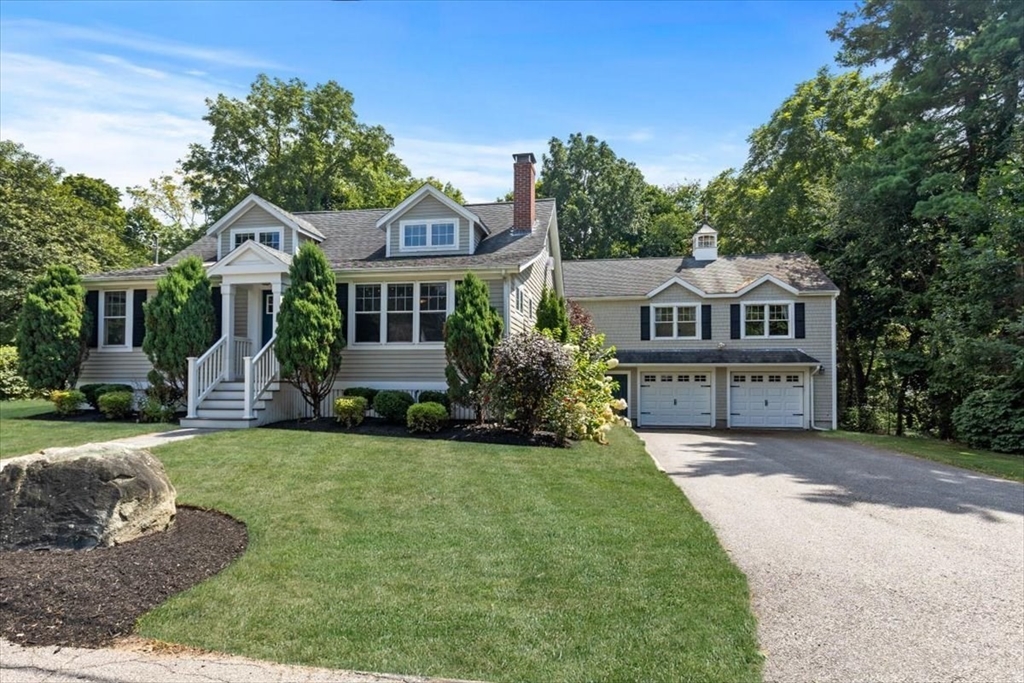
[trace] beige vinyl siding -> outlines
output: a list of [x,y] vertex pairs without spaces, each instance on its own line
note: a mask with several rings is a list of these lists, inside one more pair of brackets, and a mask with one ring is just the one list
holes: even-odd
[[93,383],[123,383],[133,385],[148,385],[147,374],[153,367],[141,347],[119,352],[89,349],[89,356],[83,364],[81,373],[78,381],[79,385]]
[[459,215],[430,195],[426,195],[390,223],[390,253],[392,257],[414,254],[422,254],[423,251],[402,252],[401,247],[401,221],[421,219],[425,220],[455,218],[458,222],[458,244],[455,249],[447,250],[428,250],[432,254],[455,254],[466,253],[468,249],[468,242],[471,238],[469,221]]
[[[513,277],[509,295],[510,327],[513,332],[520,332],[529,330],[533,328],[536,320],[536,310],[539,303],[544,286],[548,279],[547,266],[547,250],[546,247],[541,257],[525,270]],[[523,290],[523,307],[521,311],[516,307],[516,290],[520,286]]]
[[445,382],[445,371],[446,361],[444,349],[436,347],[428,348],[417,348],[347,347],[343,353],[343,360],[337,381],[351,385],[355,383],[364,383],[370,385],[375,382]]
[[234,221],[223,228],[220,234],[220,253],[222,258],[228,254],[233,248],[231,232],[236,229],[248,229],[257,230],[261,228],[279,228],[283,229],[282,242],[282,250],[286,253],[293,253],[295,235],[292,229],[282,225],[280,221],[258,206],[253,206]]

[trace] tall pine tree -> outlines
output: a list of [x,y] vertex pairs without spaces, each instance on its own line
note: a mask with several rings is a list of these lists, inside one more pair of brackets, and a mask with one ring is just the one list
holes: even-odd
[[501,317],[489,302],[488,285],[471,273],[467,273],[463,281],[457,286],[455,311],[446,319],[445,327],[446,377],[452,402],[473,407],[478,421],[482,421],[482,398],[479,391],[482,379],[490,368],[494,350],[501,338],[503,326]]
[[29,286],[20,313],[16,336],[21,375],[32,389],[41,390],[63,389],[75,386],[82,363],[87,355],[86,335],[88,330],[87,317],[84,301],[85,293],[79,277],[70,266],[58,265],[50,267]]

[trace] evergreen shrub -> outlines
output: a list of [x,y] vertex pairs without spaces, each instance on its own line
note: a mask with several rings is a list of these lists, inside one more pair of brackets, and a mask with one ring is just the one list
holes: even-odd
[[361,396],[354,396],[348,397],[344,396],[335,400],[334,405],[334,412],[338,422],[349,428],[357,426],[363,422],[367,408],[367,400]]
[[77,390],[72,389],[70,390],[55,390],[50,392],[49,396],[49,400],[53,403],[55,412],[59,415],[64,416],[68,416],[79,412],[82,404],[87,402],[83,393]]
[[435,433],[442,430],[447,424],[449,419],[448,410],[444,405],[436,402],[422,402],[409,407],[407,413],[407,426],[410,432]]
[[130,415],[132,412],[134,401],[134,393],[131,391],[110,391],[99,395],[98,402],[99,410],[109,419],[122,419]]
[[379,391],[374,399],[373,408],[376,413],[389,422],[396,424],[405,424],[408,408],[416,403],[409,393],[401,391]]

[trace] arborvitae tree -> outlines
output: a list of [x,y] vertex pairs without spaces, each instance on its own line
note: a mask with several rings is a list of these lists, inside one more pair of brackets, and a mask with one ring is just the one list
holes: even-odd
[[336,282],[335,277],[322,250],[312,242],[306,242],[293,260],[290,269],[291,285],[284,295],[277,321],[275,352],[280,363],[282,377],[289,380],[298,388],[307,404],[311,406],[314,419],[321,418],[321,403],[328,395],[339,370],[346,341],[343,335],[342,316],[336,301]]
[[446,377],[452,402],[474,407],[478,421],[482,421],[482,397],[479,390],[483,378],[490,368],[494,349],[501,338],[503,327],[501,316],[490,306],[488,288],[485,282],[468,272],[462,282],[457,286],[455,311],[447,318],[445,326]]
[[33,390],[54,390],[75,387],[82,363],[87,356],[88,313],[84,302],[85,292],[79,277],[70,266],[57,265],[50,267],[29,286],[20,312],[16,337],[21,375]]
[[215,339],[215,314],[211,297],[211,287],[201,260],[191,255],[169,269],[166,275],[157,281],[157,294],[143,305],[146,331],[143,342],[143,350],[156,370],[166,383],[182,394],[187,391],[188,369],[188,358],[201,356]]
[[554,338],[564,343],[569,340],[569,323],[565,300],[554,291],[545,286],[543,290],[538,304],[535,328],[539,331],[548,330],[553,334]]

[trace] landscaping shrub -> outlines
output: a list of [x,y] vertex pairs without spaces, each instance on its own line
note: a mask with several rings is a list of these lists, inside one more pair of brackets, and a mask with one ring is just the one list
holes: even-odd
[[173,421],[174,417],[174,408],[163,404],[157,399],[149,395],[140,405],[139,412],[139,418],[140,422],[151,423],[169,423]]
[[166,381],[162,373],[152,369],[147,375],[147,379],[150,383],[146,390],[147,397],[154,400],[172,412],[178,407],[184,397],[181,389]]
[[16,400],[30,397],[32,393],[24,379],[18,372],[18,358],[16,346],[0,346],[0,400]]
[[418,403],[437,403],[443,405],[446,409],[450,408],[450,400],[447,393],[439,391],[426,390],[419,392]]
[[373,405],[374,400],[379,391],[380,390],[376,389],[365,387],[353,387],[344,390],[344,395],[352,397],[361,397],[365,399],[368,405]]
[[53,403],[55,411],[62,416],[67,416],[75,413],[79,411],[81,405],[87,401],[81,391],[75,390],[56,390],[49,393],[49,399]]
[[407,426],[410,432],[417,432],[434,433],[439,431],[447,425],[449,417],[447,408],[442,404],[435,402],[422,402],[417,404],[410,406],[407,412]]
[[357,426],[363,422],[367,408],[367,400],[361,396],[343,397],[337,398],[334,404],[334,412],[338,422],[349,428]]
[[492,361],[495,347],[501,339],[503,325],[502,317],[490,304],[488,285],[473,274],[468,272],[462,282],[456,286],[455,309],[447,319],[444,326],[446,363],[445,373],[450,395],[454,402],[474,409],[478,422],[483,420],[483,384]]
[[132,392],[133,388],[129,385],[119,384],[92,383],[83,385],[77,388],[86,397],[86,402],[94,409],[100,410],[99,398],[106,393],[117,392]]
[[982,389],[972,392],[953,412],[953,419],[957,437],[971,447],[989,449],[1007,453],[1024,454],[1024,391],[1014,390],[1012,382],[1006,381],[1001,387],[993,389]]
[[49,266],[27,289],[19,316],[16,341],[19,361],[19,373],[30,387],[39,391],[71,388],[75,386],[82,364],[88,353],[87,345],[90,316],[85,305],[85,292],[78,274],[68,265]]
[[535,329],[539,331],[548,331],[553,338],[564,343],[569,341],[570,327],[565,300],[554,291],[550,289],[545,285],[542,291],[539,303],[537,307]]
[[486,390],[489,412],[521,433],[528,435],[537,430],[550,410],[550,403],[572,376],[573,360],[568,350],[555,340],[535,332],[522,332],[500,341],[495,350],[492,374],[487,383]]
[[131,391],[112,391],[100,394],[98,400],[99,410],[109,419],[122,419],[131,414],[134,402],[134,393]]
[[409,393],[400,391],[379,391],[375,397],[373,403],[373,408],[376,413],[389,422],[396,424],[401,424],[405,423],[407,411],[415,402]]

